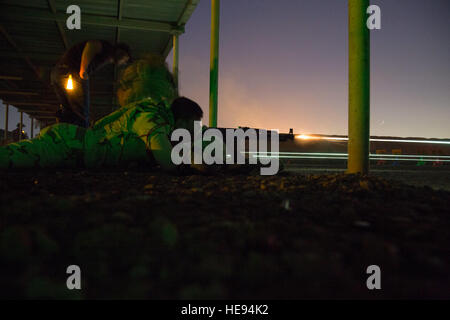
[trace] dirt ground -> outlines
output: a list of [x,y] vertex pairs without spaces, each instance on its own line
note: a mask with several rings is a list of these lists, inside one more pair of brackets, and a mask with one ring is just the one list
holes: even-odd
[[[286,173],[275,176],[233,174],[172,176],[155,172],[126,171],[102,172],[61,170],[57,172],[16,172],[0,173],[0,298],[51,298],[74,299],[138,298],[153,299],[217,299],[382,298],[450,298],[450,192],[426,187],[410,186],[398,181],[390,181],[376,175],[367,177],[341,174],[312,174]],[[66,267],[77,264],[81,268],[82,291],[66,289]],[[368,265],[378,265],[381,269],[381,290],[368,290],[366,285]]]

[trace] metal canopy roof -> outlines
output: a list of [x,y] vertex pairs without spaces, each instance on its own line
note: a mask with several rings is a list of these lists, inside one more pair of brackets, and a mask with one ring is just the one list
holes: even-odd
[[[0,99],[37,119],[50,123],[55,121],[53,114],[57,110],[59,103],[49,84],[49,76],[51,68],[66,49],[79,42],[89,39],[104,39],[112,43],[125,42],[131,47],[133,57],[136,58],[145,53],[158,53],[166,57],[172,48],[172,35],[183,32],[185,25],[200,0],[79,0],[75,1],[53,0],[0,0]],[[91,83],[91,117],[97,119],[116,108],[115,89],[114,85],[117,72],[112,65],[93,75]],[[77,4],[81,9],[81,30],[67,30],[66,19],[70,16],[65,11],[70,4]]]

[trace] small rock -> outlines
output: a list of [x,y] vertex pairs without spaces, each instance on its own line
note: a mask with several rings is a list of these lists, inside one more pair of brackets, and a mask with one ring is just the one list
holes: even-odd
[[288,211],[290,211],[291,210],[290,201],[289,199],[284,199],[281,204],[282,208]]
[[370,223],[366,221],[359,220],[354,222],[354,226],[363,228],[367,228],[371,226],[371,224]]

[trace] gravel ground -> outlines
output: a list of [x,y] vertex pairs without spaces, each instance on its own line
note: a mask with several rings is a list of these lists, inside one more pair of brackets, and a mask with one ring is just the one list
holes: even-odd
[[[450,167],[447,166],[439,168],[433,167],[424,167],[418,168],[413,166],[391,167],[385,166],[387,167],[376,167],[371,169],[371,174],[374,176],[380,177],[389,181],[395,181],[418,187],[428,186],[439,191],[438,189],[450,191]],[[347,169],[319,168],[291,166],[286,168],[287,171],[296,174],[326,174],[343,173]]]
[[[155,172],[122,172],[60,171],[42,172],[0,173],[0,285],[2,298],[48,298],[81,299],[132,298],[159,299],[236,299],[361,298],[450,298],[450,192],[385,180],[376,174],[369,176],[334,174],[298,174],[288,173],[267,177],[240,174],[171,176]],[[66,290],[66,267],[75,264],[82,269],[82,291]],[[382,290],[369,291],[366,286],[366,267],[374,264],[381,267]]]

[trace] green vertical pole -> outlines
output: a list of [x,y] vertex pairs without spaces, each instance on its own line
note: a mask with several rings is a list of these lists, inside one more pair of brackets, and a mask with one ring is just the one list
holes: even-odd
[[23,140],[22,139],[23,122],[23,112],[20,112],[20,120],[19,135],[19,141]]
[[6,104],[5,107],[6,107],[5,112],[5,129],[4,136],[5,142],[8,138],[8,130],[9,114],[9,104]]
[[349,87],[348,142],[348,173],[368,173],[369,169],[369,156],[370,148],[369,144],[370,132],[370,32],[366,25],[368,16],[366,12],[369,5],[369,0],[348,0],[349,56]]
[[220,0],[211,0],[211,36],[210,59],[210,89],[209,112],[209,127],[217,127],[218,101],[218,80],[219,58],[219,37],[220,15]]
[[173,37],[173,71],[174,81],[177,89],[178,89],[179,83],[178,77],[179,73],[179,36],[178,34],[174,34]]

